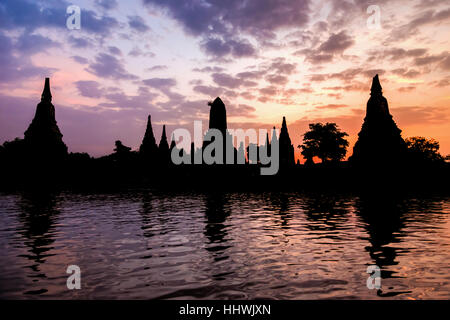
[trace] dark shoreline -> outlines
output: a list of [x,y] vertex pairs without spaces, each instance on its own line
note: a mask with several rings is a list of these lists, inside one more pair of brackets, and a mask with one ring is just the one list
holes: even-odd
[[275,191],[292,192],[320,192],[333,193],[348,192],[360,194],[368,193],[395,194],[426,194],[431,193],[450,194],[450,165],[446,163],[436,166],[417,168],[406,167],[398,168],[359,169],[350,167],[347,163],[332,167],[319,164],[309,167],[301,165],[288,168],[281,168],[277,175],[269,176],[260,176],[260,166],[254,165],[237,165],[231,166],[215,165],[211,166],[197,165],[172,166],[151,171],[139,165],[119,166],[93,161],[92,165],[80,167],[74,166],[64,166],[48,168],[31,166],[24,169],[18,175],[15,170],[4,173],[0,183],[0,191],[53,190],[62,191],[116,191],[134,189],[152,189],[160,191],[245,192],[271,192]]

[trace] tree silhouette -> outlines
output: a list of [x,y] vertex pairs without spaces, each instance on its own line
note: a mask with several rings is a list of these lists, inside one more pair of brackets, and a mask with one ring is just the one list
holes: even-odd
[[309,125],[310,130],[304,134],[303,144],[298,146],[302,150],[301,153],[305,158],[307,164],[312,163],[312,158],[316,156],[321,159],[322,163],[333,162],[337,162],[344,158],[349,144],[347,140],[343,138],[349,134],[341,132],[335,123],[328,123],[324,124],[320,123],[313,123]]
[[121,141],[120,140],[116,140],[118,141],[115,141],[115,147],[114,151],[118,154],[122,154],[127,153],[131,151],[131,148],[123,145]]
[[439,142],[433,139],[426,139],[425,137],[415,136],[416,137],[411,137],[405,140],[406,144],[408,148],[408,151],[413,161],[425,162],[429,162],[444,161],[444,157],[438,152],[440,147]]

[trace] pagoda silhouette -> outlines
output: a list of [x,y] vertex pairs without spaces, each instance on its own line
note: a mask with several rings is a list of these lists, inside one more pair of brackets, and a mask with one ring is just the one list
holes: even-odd
[[52,97],[50,89],[50,79],[46,77],[44,88],[41,97],[41,101],[37,106],[34,118],[24,134],[24,145],[29,156],[33,158],[33,160],[54,161],[60,161],[66,158],[68,151],[67,147],[62,139],[63,136],[57,124],[55,116],[55,108],[52,102]]
[[283,116],[282,126],[280,132],[278,144],[279,142],[280,167],[283,168],[287,166],[291,166],[295,164],[294,150],[294,146],[292,145],[290,137],[288,131],[286,122],[286,118]]
[[371,90],[371,96],[367,102],[366,115],[361,130],[358,135],[358,139],[354,146],[352,156],[348,159],[354,166],[391,166],[402,163],[405,159],[407,147],[401,135],[401,131],[397,126],[390,113],[387,100],[382,93],[382,88],[377,74],[373,79]]
[[[232,138],[230,134],[227,129],[227,114],[225,105],[219,96],[212,102],[207,103],[210,107],[209,126],[209,130],[206,132],[205,137],[209,135],[211,129],[219,130],[222,135],[223,141],[223,153],[222,151],[223,158],[218,160],[223,164],[227,164],[227,154],[228,150],[233,150],[233,155],[232,155],[234,163],[236,163],[237,155],[238,151],[234,148]],[[210,144],[214,142],[213,137],[210,142],[204,139],[202,147],[203,151]],[[215,151],[213,151],[211,156],[215,157]]]
[[158,152],[158,146],[157,146],[153,131],[151,120],[151,115],[148,116],[148,117],[146,130],[139,151],[140,154],[145,160],[153,162],[156,161],[157,156]]

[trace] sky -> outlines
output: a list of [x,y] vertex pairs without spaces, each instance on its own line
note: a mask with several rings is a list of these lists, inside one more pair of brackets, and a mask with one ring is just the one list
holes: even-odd
[[[167,125],[168,133],[177,128],[191,129],[195,120],[203,120],[205,130],[209,113],[208,102],[220,96],[227,108],[228,126],[232,128],[268,129],[281,126],[282,117],[286,116],[289,134],[297,152],[310,122],[334,122],[349,135],[349,156],[364,118],[372,77],[378,73],[391,112],[404,137],[422,136],[439,140],[442,155],[450,154],[450,0],[370,0],[183,0],[101,0],[68,2],[64,0],[0,0],[0,143],[22,136],[32,119],[42,91],[45,77],[50,77],[57,121],[70,152],[87,152],[94,157],[112,153],[115,139],[134,149],[138,149],[145,131],[147,117],[150,113],[156,138],[159,143],[163,123]],[[81,29],[67,28],[68,8],[71,4],[80,7]]]

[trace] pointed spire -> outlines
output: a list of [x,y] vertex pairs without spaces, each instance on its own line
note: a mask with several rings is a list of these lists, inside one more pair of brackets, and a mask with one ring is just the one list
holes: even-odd
[[63,136],[58,127],[55,115],[55,108],[51,102],[52,98],[50,90],[50,83],[49,78],[46,78],[44,89],[42,93],[41,100],[37,105],[35,115],[30,125],[24,134],[24,139],[28,146],[34,153],[37,157],[38,152],[40,158],[57,158],[61,159],[67,155],[67,148],[62,139]]
[[282,130],[283,128],[287,129],[286,120],[285,116],[283,116],[282,126]]
[[287,127],[286,120],[285,116],[283,116],[282,124],[280,132],[280,140],[281,138],[287,136],[285,137],[289,138],[288,130]]
[[167,140],[166,131],[166,127],[164,124],[163,127],[162,135],[161,139]]
[[148,118],[146,130],[142,143],[140,147],[140,153],[144,153],[148,156],[152,155],[155,151],[156,153],[157,146],[152,127],[151,120],[151,115],[149,115]]
[[167,126],[163,125],[163,129],[161,138],[159,146],[160,149],[167,150],[169,149],[169,147],[166,134],[166,127]]
[[49,78],[45,78],[45,83],[43,91],[41,97],[41,101],[51,102],[52,101],[52,97],[50,89],[50,80]]
[[382,88],[379,79],[378,74],[376,74],[374,78],[373,76],[373,80],[371,88],[371,95],[382,95]]

